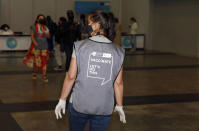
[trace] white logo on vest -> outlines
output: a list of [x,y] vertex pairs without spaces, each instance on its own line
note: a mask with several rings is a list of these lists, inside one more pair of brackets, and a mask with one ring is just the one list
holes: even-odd
[[107,83],[111,80],[112,72],[113,62],[113,58],[112,54],[108,53],[94,52],[93,52],[89,55],[88,66],[87,73],[87,77],[93,78],[96,79],[101,79],[103,80],[101,84],[101,85],[105,85]]

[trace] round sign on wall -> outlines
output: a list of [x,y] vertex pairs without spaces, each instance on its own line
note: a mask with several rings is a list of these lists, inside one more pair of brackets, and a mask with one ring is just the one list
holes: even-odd
[[15,38],[11,37],[7,39],[7,46],[8,48],[13,49],[17,47],[17,40]]
[[124,48],[132,48],[132,37],[130,36],[123,36],[122,39],[122,43]]

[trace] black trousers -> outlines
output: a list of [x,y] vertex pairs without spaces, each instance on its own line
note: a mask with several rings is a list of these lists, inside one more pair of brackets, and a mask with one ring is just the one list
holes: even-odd
[[71,43],[70,45],[66,45],[64,48],[66,54],[66,58],[65,69],[66,72],[69,70],[70,64],[71,59],[73,50],[73,46]]

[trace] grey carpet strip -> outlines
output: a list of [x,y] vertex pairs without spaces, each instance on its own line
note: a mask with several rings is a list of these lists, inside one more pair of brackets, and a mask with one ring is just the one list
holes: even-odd
[[0,56],[1,59],[11,59],[20,58],[24,58],[24,56]]
[[199,68],[199,64],[194,64],[196,65],[180,65],[166,66],[153,66],[143,67],[145,66],[141,67],[132,67],[126,66],[125,65],[124,70],[128,71],[135,70],[158,70],[162,69],[160,70],[167,69],[179,69],[194,68]]
[[[145,55],[176,55],[172,53],[126,53],[126,56],[132,56]],[[18,58],[24,58],[25,55],[21,56],[0,56],[0,58],[4,59],[11,58],[11,59]]]
[[[199,94],[197,93],[193,94],[172,94],[160,95],[142,96],[128,96],[124,97],[124,106],[142,105],[153,104],[163,104],[176,103],[195,102],[199,102]],[[59,102],[57,101],[42,101],[44,102],[39,102],[21,103],[14,103],[4,104],[0,104],[0,112],[11,112],[9,113],[16,112],[26,112],[39,111],[54,110],[56,105]]]
[[128,53],[128,52],[124,55],[128,56],[132,56],[145,55],[177,55],[173,53]]
[[[32,74],[32,71],[0,71],[0,75],[21,75]],[[51,73],[49,74],[54,73],[64,73],[64,71],[60,71],[48,70],[47,73]]]
[[[195,68],[199,68],[199,65],[197,64],[195,65],[182,65],[166,66],[153,66],[149,67],[151,66],[146,67],[142,66],[144,67],[135,67],[125,66],[124,69],[125,71],[129,71],[144,70],[158,70],[173,69],[188,69]],[[0,75],[17,75],[30,74],[33,72],[31,71],[0,71]],[[47,73],[63,73],[66,71],[56,71],[52,69],[50,70],[48,70]]]

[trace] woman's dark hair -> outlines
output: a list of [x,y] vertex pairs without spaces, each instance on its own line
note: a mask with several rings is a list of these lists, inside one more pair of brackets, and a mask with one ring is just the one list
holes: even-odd
[[116,18],[112,12],[109,12],[109,16],[111,17],[111,20],[112,18],[115,24],[118,23],[119,23],[119,21],[117,17]]
[[108,14],[111,19],[114,19],[115,17],[113,13],[111,12],[108,13]]
[[103,11],[94,11],[96,12],[92,12],[92,14],[91,19],[93,23],[97,23],[97,21],[100,25],[100,29],[104,30],[105,35],[104,33],[104,35],[109,39],[113,41],[115,37],[116,33],[115,32],[115,26],[114,19],[110,14]]
[[11,28],[6,24],[3,24],[0,28],[1,29],[5,31],[6,31]]
[[36,17],[35,24],[38,23],[38,20],[40,16],[43,16],[45,20],[47,18],[42,14],[40,14]]
[[80,15],[80,20],[82,20],[84,25],[86,25],[86,16],[83,14]]
[[47,16],[46,19],[48,21],[52,21],[52,20],[51,16]]
[[131,21],[137,22],[137,20],[133,17],[129,18],[131,19]]
[[119,19],[116,17],[115,16],[114,21],[115,23],[119,23]]
[[81,14],[80,17],[80,19],[85,20],[85,18],[86,18],[84,14]]
[[67,21],[65,17],[60,17],[59,20],[64,23],[68,22]]

